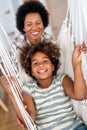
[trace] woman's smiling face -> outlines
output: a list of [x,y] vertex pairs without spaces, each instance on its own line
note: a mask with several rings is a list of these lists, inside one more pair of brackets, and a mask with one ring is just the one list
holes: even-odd
[[44,30],[44,26],[41,18],[39,13],[30,13],[26,15],[24,23],[24,29],[23,29],[25,32],[27,37],[32,44],[35,44],[37,42],[34,42],[39,40],[40,41],[41,40],[41,36]]

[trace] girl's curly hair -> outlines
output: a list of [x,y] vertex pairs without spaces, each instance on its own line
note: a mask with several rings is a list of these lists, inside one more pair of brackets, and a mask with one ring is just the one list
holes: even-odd
[[49,14],[44,5],[40,2],[36,0],[31,0],[26,2],[18,8],[16,15],[16,25],[18,30],[23,34],[26,32],[23,31],[24,25],[25,16],[29,13],[39,13],[43,23],[45,29],[48,25],[49,23]]
[[54,63],[54,68],[53,75],[56,75],[57,73],[58,68],[59,70],[60,64],[59,60],[60,56],[60,52],[58,47],[57,44],[43,42],[41,43],[40,44],[35,46],[36,45],[33,46],[27,45],[22,48],[20,55],[20,61],[23,68],[24,68],[26,73],[30,76],[32,76],[31,67],[31,60],[33,55],[37,52],[41,52],[47,55],[50,59],[52,63],[53,65]]

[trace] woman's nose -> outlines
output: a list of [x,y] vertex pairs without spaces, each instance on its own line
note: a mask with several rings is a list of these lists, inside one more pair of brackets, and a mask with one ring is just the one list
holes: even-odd
[[36,30],[37,26],[35,23],[32,25],[33,30],[35,28]]

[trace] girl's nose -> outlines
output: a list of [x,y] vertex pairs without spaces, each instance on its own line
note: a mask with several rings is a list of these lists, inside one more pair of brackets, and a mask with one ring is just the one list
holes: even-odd
[[40,61],[39,66],[43,66],[43,63],[41,62]]

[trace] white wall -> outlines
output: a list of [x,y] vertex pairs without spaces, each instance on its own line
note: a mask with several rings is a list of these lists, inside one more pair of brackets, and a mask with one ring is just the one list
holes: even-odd
[[[49,25],[45,30],[47,33],[52,35],[52,32],[50,24]],[[44,4],[46,8],[47,8],[46,3],[46,1],[44,0],[40,0],[38,1],[42,2],[43,6]],[[47,9],[47,10],[48,10],[49,9]]]
[[7,33],[10,37],[11,39],[15,37],[15,36],[18,32],[16,28],[15,15],[16,10],[18,6],[22,3],[22,0],[8,0],[6,3],[6,0],[2,0],[2,2],[0,4],[0,21],[2,24]]

